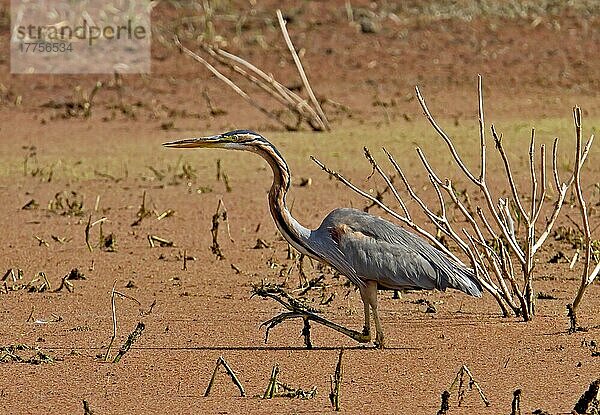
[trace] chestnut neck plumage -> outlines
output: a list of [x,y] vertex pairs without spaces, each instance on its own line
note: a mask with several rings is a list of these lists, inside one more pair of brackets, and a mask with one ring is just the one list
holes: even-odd
[[284,159],[275,147],[269,143],[265,142],[253,147],[252,151],[258,154],[266,160],[270,166],[273,172],[273,182],[269,192],[269,203],[271,214],[277,227],[285,238],[295,249],[304,254],[314,257],[317,255],[307,246],[311,230],[303,226],[294,218],[293,218],[286,205],[286,195],[289,189],[291,181],[291,177],[289,169]]

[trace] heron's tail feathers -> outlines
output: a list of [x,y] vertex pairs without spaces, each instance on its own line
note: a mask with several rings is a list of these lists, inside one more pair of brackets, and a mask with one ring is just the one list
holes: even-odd
[[480,283],[476,280],[474,269],[457,265],[456,270],[454,274],[449,280],[449,287],[459,290],[469,295],[476,297],[482,297],[482,287]]

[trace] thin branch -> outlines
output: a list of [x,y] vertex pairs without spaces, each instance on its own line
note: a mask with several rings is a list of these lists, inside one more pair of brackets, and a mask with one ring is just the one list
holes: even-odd
[[534,214],[532,220],[533,223],[536,223],[538,219],[543,206],[543,203],[545,200],[547,188],[546,177],[546,157],[545,146],[543,143],[540,147],[540,164],[541,184],[541,188],[538,205],[537,209]]
[[422,96],[418,87],[415,87],[416,93],[417,98],[423,110],[426,117],[430,123],[439,135],[443,138],[447,145],[453,157],[461,169],[464,173],[472,182],[476,183],[480,183],[478,179],[471,173],[462,160],[455,148],[450,138],[441,128],[437,123],[431,114],[429,110],[423,97]]
[[[532,251],[534,254],[541,247],[549,235],[559,215],[560,211],[568,190],[575,180],[575,174],[573,173],[567,183],[563,183],[561,187],[559,187],[559,196],[556,202],[551,217],[547,222],[547,224],[543,232],[542,232],[533,246]],[[591,148],[594,139],[594,135],[591,135],[581,153],[579,168],[583,166]],[[556,169],[554,165],[555,175],[555,180],[558,177]],[[555,165],[555,155],[553,162]]]
[[[388,187],[392,192],[392,193],[400,205],[404,213],[405,217],[409,220],[411,220],[410,214],[402,199],[398,193],[395,187],[388,176],[385,174],[379,165],[372,156],[368,148],[366,146],[363,148],[365,156],[375,170],[379,173],[386,183]],[[385,151],[385,148],[382,150]]]
[[316,110],[324,124],[327,130],[330,130],[330,125],[327,118],[313,92],[306,75],[299,57],[293,45],[286,28],[286,23],[279,8],[276,12],[279,23],[283,36],[293,58],[304,86]]
[[529,150],[530,171],[531,177],[531,186],[532,184],[531,193],[531,206],[529,218],[530,223],[536,223],[533,219],[535,215],[536,209],[537,184],[537,179],[535,169],[535,129],[532,129],[531,134],[531,138]]
[[492,134],[496,143],[496,147],[502,159],[505,168],[505,172],[507,177],[512,194],[514,200],[522,216],[529,225],[530,219],[527,213],[521,203],[520,196],[513,177],[509,161],[501,141],[501,137],[497,135],[494,125],[492,125],[491,128]]

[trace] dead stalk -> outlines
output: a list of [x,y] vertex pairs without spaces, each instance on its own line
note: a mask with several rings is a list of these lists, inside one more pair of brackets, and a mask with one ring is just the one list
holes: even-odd
[[234,384],[236,385],[240,392],[240,397],[245,397],[246,395],[244,388],[234,372],[222,356],[217,359],[216,365],[204,395],[206,397],[208,397],[211,391],[215,381],[219,366],[223,366],[225,370],[231,378]]
[[330,402],[332,406],[335,411],[340,411],[340,391],[343,378],[342,358],[344,349],[342,348],[339,353],[335,371],[333,375],[331,375],[330,382],[330,392],[329,396]]
[[272,369],[271,375],[266,389],[262,397],[264,399],[272,399],[275,394],[276,394],[278,390],[277,379],[279,372],[279,368],[278,364],[275,364]]
[[115,290],[117,280],[115,280],[112,287],[111,292],[111,306],[113,329],[113,333],[111,339],[104,357],[104,362],[108,361],[113,344],[116,339],[117,335],[117,319],[115,299],[118,296],[122,298],[126,298],[131,300],[140,305],[142,304],[134,298],[119,292]]
[[466,375],[469,379],[469,390],[473,386],[475,387],[481,399],[486,406],[490,406],[490,402],[486,397],[481,388],[466,365],[462,365],[455,377],[447,391],[451,393],[458,384],[457,392],[459,400],[458,406],[460,406],[464,397],[466,390],[464,384],[464,378]]
[[[581,183],[581,170],[585,153],[582,153],[581,147],[582,141],[582,127],[581,110],[577,105],[573,110],[574,121],[576,133],[576,150],[574,180],[574,185],[582,221],[584,254],[583,252],[584,266],[582,272],[580,285],[570,311],[572,315],[571,321],[576,323],[576,312],[582,300],[586,290],[593,282],[597,276],[600,269],[600,262],[590,271],[591,267],[592,253],[592,242],[588,208],[583,193]],[[593,134],[588,141],[588,147],[594,137]],[[572,327],[573,332],[577,327]]]
[[286,24],[279,9],[277,15],[280,27],[285,41],[291,54],[305,89],[309,97],[305,99],[292,91],[274,78],[271,74],[267,74],[256,66],[238,56],[214,46],[205,44],[199,46],[219,64],[234,72],[270,96],[297,117],[296,124],[284,122],[278,111],[272,111],[261,105],[231,79],[226,76],[217,68],[202,57],[183,46],[176,35],[173,39],[175,45],[184,53],[203,65],[214,75],[232,89],[247,102],[288,130],[298,130],[302,122],[306,121],[314,131],[331,130],[330,124],[311,87],[299,57],[293,45],[286,28]]
[[521,389],[516,389],[513,393],[513,400],[511,406],[511,414],[509,415],[521,415],[520,404],[521,399],[522,391]]
[[299,57],[293,45],[286,28],[286,23],[283,18],[281,11],[278,9],[276,12],[281,31],[295,63],[304,86],[321,120],[324,125],[326,130],[330,130],[330,125],[317,99],[316,98],[306,75]]
[[122,346],[117,354],[113,359],[113,363],[118,363],[121,359],[130,349],[135,342],[141,337],[142,333],[145,328],[145,324],[142,322],[138,322],[134,330],[130,334],[125,342]]
[[228,218],[226,209],[222,200],[219,199],[216,211],[212,218],[212,224],[211,233],[212,239],[211,252],[215,255],[217,259],[221,260],[225,259],[225,257],[221,250],[220,246],[218,242],[218,232],[221,219],[223,221],[224,221],[227,227],[227,232],[231,241],[234,242],[230,234]]

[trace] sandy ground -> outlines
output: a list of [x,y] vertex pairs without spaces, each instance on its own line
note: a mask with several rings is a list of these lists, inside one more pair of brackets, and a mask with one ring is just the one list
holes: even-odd
[[[0,107],[0,196],[4,202],[0,250],[0,274],[9,268],[23,269],[25,284],[44,272],[52,286],[44,292],[9,291],[0,295],[0,347],[22,344],[34,349],[14,352],[26,359],[39,349],[53,359],[53,363],[4,362],[0,404],[1,413],[82,413],[84,399],[95,413],[329,413],[329,377],[334,372],[340,347],[344,348],[341,408],[344,413],[435,414],[441,397],[463,364],[467,365],[492,405],[486,408],[475,391],[468,391],[460,408],[453,393],[449,414],[509,414],[513,390],[522,389],[522,413],[542,409],[554,414],[568,412],[599,371],[597,358],[592,355],[598,332],[598,289],[592,285],[580,312],[581,323],[590,331],[568,335],[565,305],[572,300],[578,284],[580,265],[569,271],[567,263],[547,263],[558,250],[571,257],[575,249],[564,242],[551,240],[537,258],[536,289],[554,298],[538,300],[534,322],[502,317],[490,294],[476,300],[456,292],[408,293],[395,300],[389,292],[380,292],[380,308],[389,347],[381,351],[359,345],[321,326],[312,326],[313,351],[304,349],[299,322],[287,322],[272,330],[267,344],[259,324],[282,311],[275,302],[250,296],[252,285],[264,280],[298,286],[300,278],[295,263],[287,258],[287,243],[278,235],[265,202],[271,178],[267,165],[254,155],[214,151],[179,151],[160,148],[160,143],[174,138],[241,127],[259,130],[273,140],[287,158],[295,178],[288,200],[296,217],[308,227],[317,227],[325,213],[338,206],[364,207],[367,203],[319,170],[307,157],[313,154],[367,188],[384,189],[381,179],[365,181],[371,169],[361,156],[363,144],[375,149],[386,144],[406,167],[418,189],[433,198],[412,147],[419,143],[441,168],[450,164],[439,143],[424,121],[410,89],[417,83],[424,88],[432,107],[458,139],[469,163],[477,163],[475,75],[484,74],[487,116],[527,140],[529,126],[540,125],[541,140],[572,137],[570,111],[575,101],[583,106],[589,132],[598,118],[598,70],[596,17],[567,12],[559,16],[516,19],[482,16],[469,21],[431,18],[381,19],[378,33],[362,33],[358,25],[348,23],[343,2],[308,2],[298,9],[288,5],[295,18],[288,25],[319,96],[345,104],[350,110],[338,112],[329,107],[335,131],[326,134],[288,133],[228,91],[196,64],[156,40],[153,46],[153,73],[146,77],[124,76],[122,101],[132,113],[113,109],[119,98],[110,76],[10,76],[7,61],[2,62],[3,103]],[[289,80],[295,75],[283,43],[264,17],[273,15],[270,2],[260,4],[239,36],[226,37],[230,48]],[[309,279],[325,273],[325,287],[308,294],[327,318],[356,329],[362,327],[362,307],[359,294],[343,279],[306,262]],[[116,280],[116,290],[140,302],[117,297],[118,332],[115,353],[139,321],[145,322],[145,332],[118,365],[101,361],[112,334],[110,292]],[[274,364],[279,364],[281,382],[306,390],[317,387],[314,399],[261,399]],[[77,84],[88,90],[98,79],[110,85],[99,93],[90,118],[65,115]],[[219,240],[226,259],[218,260],[211,252],[211,220],[220,198],[226,207],[232,242],[221,224]],[[243,382],[247,395],[244,399],[221,369],[210,397],[202,397],[218,357],[222,355]],[[91,253],[85,245],[85,229],[90,215],[92,222],[105,217],[101,233],[114,236],[114,253],[99,248],[100,224],[90,229]],[[598,152],[592,151],[586,183],[592,209],[592,227],[598,222],[594,189]],[[72,281],[74,291],[56,291],[63,276],[76,267],[86,278]],[[156,27],[178,20],[181,12],[164,5]],[[200,92],[204,89],[225,114],[212,117]],[[525,166],[520,138],[510,148],[517,168]],[[148,234],[175,242],[173,247],[150,247]],[[144,192],[149,215],[134,227]],[[217,32],[227,33],[227,19],[215,21]],[[217,159],[232,191],[217,176]],[[437,313],[427,313],[423,299],[435,305]],[[575,205],[564,207],[569,216],[578,218]],[[565,153],[559,159],[563,171],[571,158]],[[329,305],[319,306],[321,298],[335,294]],[[174,214],[160,220],[156,217],[170,208]],[[518,175],[518,185],[526,186],[527,175]],[[301,178],[311,178],[311,186],[300,186]],[[182,269],[184,253],[192,258]],[[564,216],[559,225],[573,226]],[[500,172],[496,159],[490,171]],[[184,164],[194,172],[185,177]],[[263,50],[262,41],[276,46]],[[260,238],[267,246],[255,249]],[[34,199],[32,209],[22,208]]]

